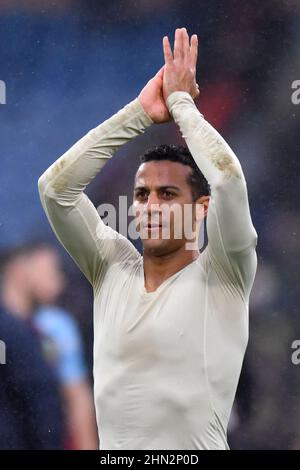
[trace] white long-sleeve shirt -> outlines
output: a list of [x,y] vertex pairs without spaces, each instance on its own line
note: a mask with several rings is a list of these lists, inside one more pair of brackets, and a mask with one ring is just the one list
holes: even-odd
[[100,449],[228,449],[226,431],[248,339],[248,316],[249,296],[254,279],[257,263],[256,253],[257,235],[251,221],[245,179],[238,159],[225,141],[200,113],[188,92],[174,92],[167,98],[167,104],[197,164],[210,184],[211,192],[207,220],[208,245],[198,258],[167,279],[153,292],[147,292],[144,285],[143,258],[128,239],[104,224],[95,207],[84,192],[85,188],[119,147],[143,132],[153,123],[137,98],[109,119],[88,133],[46,170],[39,180],[39,191],[42,204],[55,234],[93,286],[94,294],[94,390],[100,445]]

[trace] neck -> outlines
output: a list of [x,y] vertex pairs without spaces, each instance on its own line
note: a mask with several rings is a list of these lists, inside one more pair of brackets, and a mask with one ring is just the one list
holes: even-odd
[[150,253],[144,251],[143,255],[144,271],[145,287],[148,292],[156,290],[162,282],[198,258],[200,254],[199,249],[190,250],[186,250],[184,245],[177,250],[167,254],[166,255],[156,256]]
[[26,319],[30,317],[32,313],[34,307],[33,302],[28,293],[22,290],[22,286],[18,286],[13,284],[7,283],[9,284],[4,285],[2,291],[2,300],[4,305],[8,311],[14,315],[24,319]]

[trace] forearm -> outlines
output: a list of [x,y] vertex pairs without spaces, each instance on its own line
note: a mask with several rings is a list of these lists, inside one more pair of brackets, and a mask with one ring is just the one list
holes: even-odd
[[190,151],[196,163],[212,188],[208,214],[208,237],[210,242],[216,246],[222,243],[226,252],[241,251],[255,245],[257,235],[252,224],[249,208],[246,181],[239,160],[229,146],[221,136],[204,118],[198,110],[189,94],[184,92],[175,92],[168,96],[167,104],[174,119],[178,125]]
[[145,129],[152,124],[152,120],[145,112],[138,99],[135,99],[110,118],[89,132],[77,142],[64,154],[49,167],[39,179],[38,185],[41,197],[46,196],[53,198],[65,205],[69,204],[76,200],[90,182],[120,147],[133,138],[144,132]]
[[83,381],[78,383],[70,385],[65,385],[63,389],[67,408],[67,417],[71,439],[74,444],[76,450],[95,450],[99,448],[98,441],[95,415],[95,411],[93,403],[93,397],[91,391],[87,382]]
[[114,230],[104,224],[95,207],[84,192],[85,188],[113,155],[117,149],[136,136],[142,133],[152,122],[137,99],[130,103],[109,119],[91,131],[81,139],[45,171],[43,175],[39,178],[38,185],[41,202],[53,231],[60,242],[72,257],[91,284],[95,285],[102,271],[115,258],[120,257],[125,250],[125,240],[110,240],[111,231],[117,235]]
[[212,187],[217,186],[229,178],[236,179],[243,179],[243,174],[240,162],[230,147],[219,133],[204,118],[197,108],[191,96],[185,92],[176,92],[169,95],[167,102],[168,107],[173,116],[175,122],[177,123],[195,161],[209,183]]

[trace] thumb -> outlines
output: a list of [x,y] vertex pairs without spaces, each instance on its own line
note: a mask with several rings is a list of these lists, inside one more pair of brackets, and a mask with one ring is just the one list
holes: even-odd
[[164,65],[163,65],[156,74],[155,77],[156,78],[162,79],[163,77],[164,69]]

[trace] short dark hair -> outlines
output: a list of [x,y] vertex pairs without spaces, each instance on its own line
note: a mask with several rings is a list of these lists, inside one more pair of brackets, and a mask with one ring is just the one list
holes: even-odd
[[9,248],[5,250],[0,250],[0,277],[1,277],[10,263],[21,257],[25,256],[29,256],[40,250],[46,249],[47,250],[55,250],[55,246],[50,242],[40,239],[33,240],[27,241],[19,245],[14,246]]
[[194,160],[190,152],[187,147],[176,145],[168,145],[165,144],[153,147],[144,154],[140,156],[140,164],[152,161],[157,161],[168,160],[173,162],[177,162],[189,166],[192,170],[187,179],[188,184],[191,186],[193,201],[204,195],[210,195],[210,186]]

